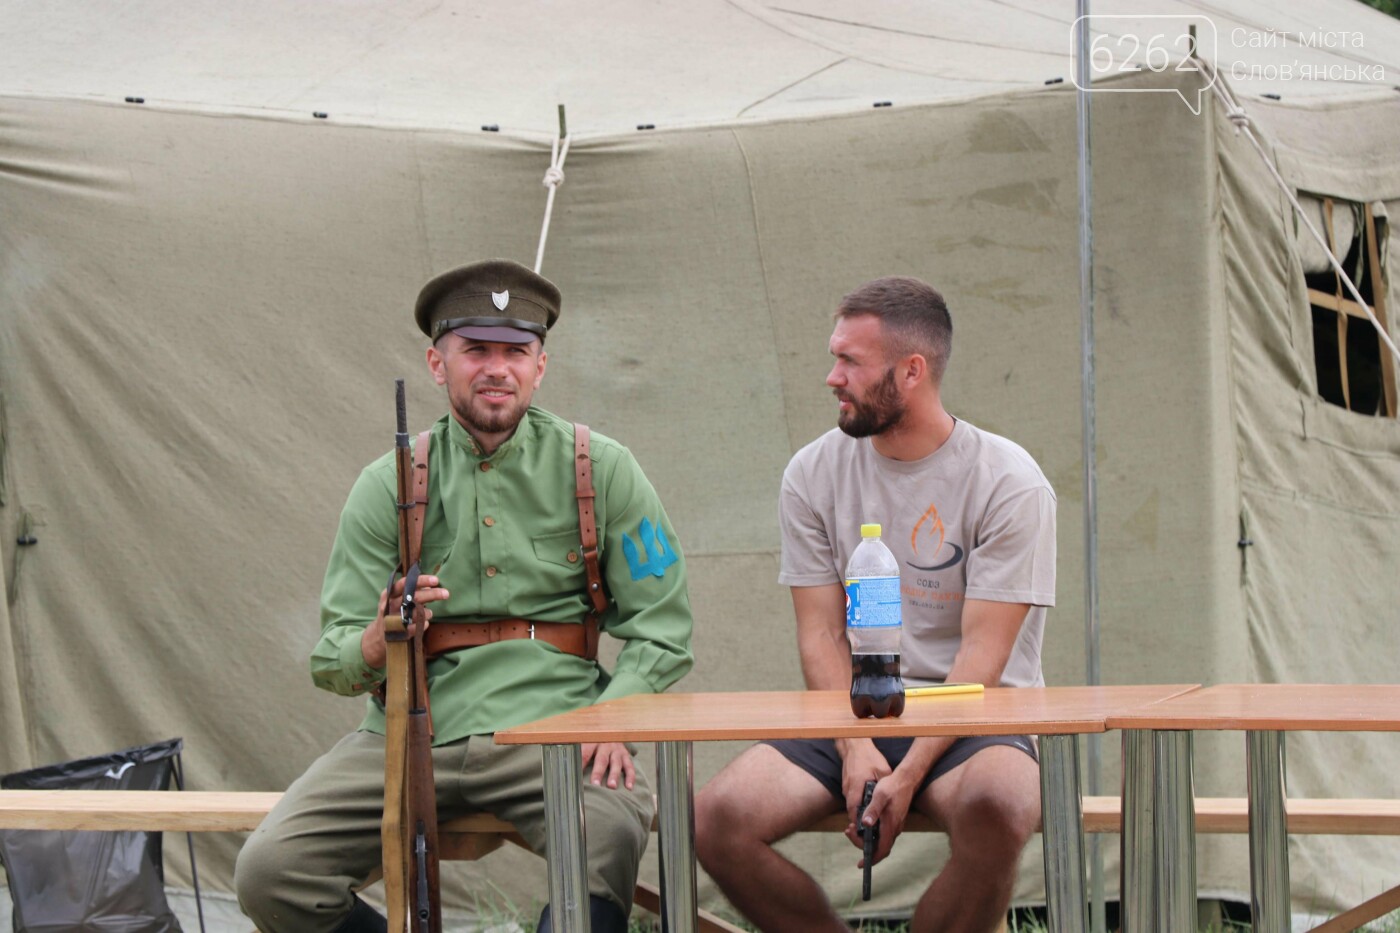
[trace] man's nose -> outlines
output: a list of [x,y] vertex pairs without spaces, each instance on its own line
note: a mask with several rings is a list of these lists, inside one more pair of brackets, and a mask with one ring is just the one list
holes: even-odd
[[844,384],[844,377],[838,374],[839,365],[834,365],[825,380],[827,385],[834,388]]

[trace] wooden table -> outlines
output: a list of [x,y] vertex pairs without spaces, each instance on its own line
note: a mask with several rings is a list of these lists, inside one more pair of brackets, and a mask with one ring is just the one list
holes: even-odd
[[[1108,728],[1124,729],[1123,897],[1125,933],[1188,928],[1195,924],[1196,894],[1191,747],[1191,730],[1240,730],[1246,732],[1253,929],[1262,933],[1285,933],[1291,929],[1291,915],[1283,761],[1283,733],[1290,731],[1400,731],[1400,685],[1321,685],[1259,684],[1214,686],[1169,698],[1107,718]],[[1147,885],[1156,888],[1155,904]],[[1137,824],[1130,828],[1130,813]]]
[[774,738],[816,738],[1035,734],[1040,736],[1041,784],[1048,913],[1052,931],[1082,931],[1086,928],[1077,735],[1104,732],[1109,713],[1138,707],[1192,690],[1194,685],[1120,686],[989,689],[983,693],[909,699],[902,717],[879,720],[854,718],[845,692],[825,691],[634,695],[496,733],[498,744],[543,744],[548,863],[552,915],[557,930],[588,933],[580,744],[627,741],[657,743],[657,783],[664,924],[672,933],[689,933],[695,929],[697,908],[693,802],[692,743],[698,741],[760,740]]

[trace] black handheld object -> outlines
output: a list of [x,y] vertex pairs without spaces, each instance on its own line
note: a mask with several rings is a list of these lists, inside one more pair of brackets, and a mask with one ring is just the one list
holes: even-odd
[[861,803],[857,815],[857,830],[863,841],[863,868],[862,901],[870,901],[872,891],[872,870],[874,858],[879,842],[879,821],[868,827],[863,824],[864,813],[872,800],[877,781],[869,780],[865,784]]
[[416,561],[410,568],[405,578],[404,592],[402,597],[400,611],[401,617],[406,628],[412,624],[416,604],[416,591],[420,574],[420,565]]

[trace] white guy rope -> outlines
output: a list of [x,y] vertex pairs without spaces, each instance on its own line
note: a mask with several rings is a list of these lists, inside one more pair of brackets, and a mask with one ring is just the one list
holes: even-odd
[[548,234],[555,197],[558,187],[564,183],[563,165],[569,149],[570,137],[566,135],[561,138],[556,137],[552,146],[551,163],[544,175],[542,183],[548,190],[547,199],[534,269],[536,273],[540,272]]
[[[1368,303],[1363,300],[1358,290],[1321,234],[1313,224],[1294,194],[1291,187],[1283,178],[1253,132],[1249,116],[1226,88],[1213,68],[1202,59],[1197,58],[1198,63],[1209,72],[1214,79],[1210,86],[1225,107],[1227,117],[1236,128],[1237,133],[1242,130],[1252,144],[1300,219],[1327,256],[1330,264],[1345,285],[1355,302],[1362,308],[1381,340],[1399,363],[1400,351],[1377,319]],[[1372,274],[1373,289],[1382,280],[1375,269]]]

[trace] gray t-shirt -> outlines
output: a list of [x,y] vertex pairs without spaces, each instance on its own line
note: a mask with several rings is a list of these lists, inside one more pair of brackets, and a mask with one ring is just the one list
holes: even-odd
[[902,674],[913,685],[945,680],[961,641],[961,617],[964,598],[1031,604],[1003,674],[1001,686],[1042,686],[1041,647],[1047,608],[1055,603],[1055,492],[1033,459],[1017,444],[958,419],[946,443],[919,461],[894,461],[876,452],[869,438],[854,439],[835,428],[798,451],[785,470],[780,499],[782,554],[779,582],[793,587],[842,583],[846,564],[860,540],[861,523],[881,523],[883,540],[900,563],[903,599]]

